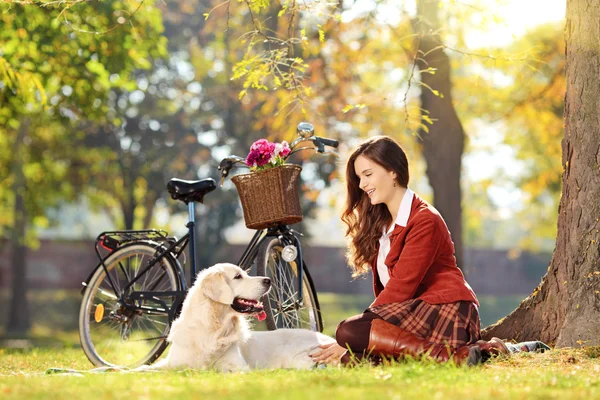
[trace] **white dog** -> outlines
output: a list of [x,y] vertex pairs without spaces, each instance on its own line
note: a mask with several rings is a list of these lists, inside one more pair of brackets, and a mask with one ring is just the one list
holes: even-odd
[[280,368],[308,369],[316,365],[308,355],[320,345],[335,342],[334,339],[320,333],[302,329],[282,329],[264,332],[250,331],[246,315],[265,315],[259,299],[270,290],[270,279],[265,277],[251,277],[243,269],[231,264],[218,264],[200,273],[194,285],[190,290],[183,304],[181,314],[174,322],[167,340],[171,343],[167,357],[154,365],[143,369],[183,368],[214,369],[220,371],[246,371],[251,369]]

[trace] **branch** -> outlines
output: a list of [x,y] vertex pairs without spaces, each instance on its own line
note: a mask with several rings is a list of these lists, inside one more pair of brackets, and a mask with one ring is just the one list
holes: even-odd
[[[89,3],[95,0],[54,0],[50,1],[36,0],[1,0],[5,3],[24,5],[36,5],[40,7],[59,7],[64,5],[64,7],[56,18],[58,19],[63,16],[66,24],[72,30],[80,33],[95,34],[105,34],[114,30],[127,23],[131,23],[132,18],[139,10],[144,3],[144,0],[141,0],[136,9],[129,16],[108,29],[103,31],[89,31],[77,28],[75,28],[67,18],[67,12],[76,5],[83,3]],[[127,10],[118,10],[121,12],[127,13]]]
[[254,26],[257,32],[266,39],[269,40],[269,37],[264,34],[261,29],[260,25],[256,19],[253,13],[249,0],[245,0],[243,1],[247,4],[250,15],[251,18]]
[[528,103],[534,103],[538,101],[543,98],[548,91],[553,87],[556,81],[559,76],[563,75],[564,69],[559,67],[554,73],[551,78],[549,82],[537,93],[533,95],[528,96],[514,103],[510,109],[502,115],[494,119],[489,121],[493,123],[507,118],[518,108]]
[[[139,10],[144,3],[145,0],[141,0],[134,12],[130,14],[127,18],[108,29],[104,31],[88,31],[73,27],[71,23],[68,21],[67,16],[65,11],[69,9],[71,6],[66,7],[59,15],[57,18],[59,18],[64,12],[65,14],[64,20],[68,27],[75,31],[80,33],[95,34],[105,34],[110,32],[118,28],[122,25],[129,23],[133,26],[131,21],[134,16]],[[77,0],[77,3],[84,2],[90,0]],[[126,13],[126,10],[119,10]]]
[[[289,19],[288,30],[288,39],[293,39],[294,32],[293,34],[294,26],[294,20],[296,9],[296,0],[292,0],[291,14]],[[291,40],[289,41],[288,50],[288,55],[289,57],[293,56],[294,51],[292,42]]]
[[473,53],[458,49],[450,47],[440,42],[436,41],[439,45],[439,46],[443,48],[463,55],[494,60],[509,61],[521,62],[524,61],[534,61],[538,62],[542,64],[546,64],[545,61],[533,58],[525,57],[516,58],[512,56],[498,56],[487,54]]
[[420,36],[417,36],[417,43],[416,48],[412,62],[412,67],[410,71],[410,74],[408,79],[406,92],[405,92],[403,101],[404,105],[405,117],[405,129],[408,129],[409,123],[409,113],[407,100],[409,92],[411,87],[414,74],[417,64],[418,55],[420,51],[419,49],[420,45]]

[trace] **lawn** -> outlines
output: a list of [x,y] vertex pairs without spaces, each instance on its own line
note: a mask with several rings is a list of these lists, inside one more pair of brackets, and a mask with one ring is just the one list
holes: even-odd
[[600,398],[600,370],[599,349],[553,351],[542,354],[525,354],[506,359],[497,359],[480,366],[470,368],[419,362],[409,362],[390,367],[362,367],[351,369],[326,368],[309,371],[293,371],[287,370],[224,374],[202,371],[135,373],[116,373],[46,374],[48,368],[67,368],[87,370],[91,367],[82,352],[75,348],[40,348],[31,350],[0,349],[0,398],[13,399],[72,399],[77,398],[128,399],[159,398],[180,399],[311,399],[315,398],[338,399],[489,399],[583,399]]
[[[458,368],[453,366],[419,362],[408,362],[389,367],[363,367],[352,369],[327,368],[310,371],[260,371],[244,374],[220,374],[204,371],[163,372],[155,373],[46,373],[52,368],[88,371],[93,368],[79,347],[77,333],[71,320],[77,311],[78,296],[64,293],[58,297],[45,293],[38,293],[32,300],[34,325],[28,340],[0,342],[6,348],[0,348],[0,399],[43,399],[114,398],[139,399],[143,398],[196,399],[311,399],[315,398],[340,399],[506,399],[583,399],[600,398],[600,348],[554,350],[543,354],[523,354],[507,359],[497,359],[473,368]],[[330,294],[319,294],[325,321],[324,333],[332,335],[339,321],[364,309],[370,302],[368,296],[342,296]],[[502,308],[514,307],[520,299],[480,299],[483,306],[502,315]]]

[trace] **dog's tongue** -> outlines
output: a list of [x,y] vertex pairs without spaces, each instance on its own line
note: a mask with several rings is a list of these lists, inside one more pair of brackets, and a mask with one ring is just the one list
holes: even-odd
[[260,312],[253,315],[260,321],[262,321],[266,319],[266,315],[265,311],[260,311]]

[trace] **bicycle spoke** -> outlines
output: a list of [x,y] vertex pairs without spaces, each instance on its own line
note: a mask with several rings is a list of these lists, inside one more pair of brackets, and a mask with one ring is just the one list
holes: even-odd
[[299,313],[296,308],[297,296],[298,292],[293,285],[297,280],[297,276],[291,268],[286,268],[282,262],[282,260],[279,256],[277,259],[278,263],[278,270],[289,276],[282,280],[283,285],[279,285],[287,298],[285,301],[280,303],[286,324],[285,327],[296,327],[301,326],[301,321]]
[[[129,273],[126,271],[121,262],[118,263],[118,264],[126,279],[127,281],[131,280],[129,278]],[[127,267],[128,271],[129,269],[129,264]]]
[[159,331],[164,330],[168,325],[168,323],[153,319],[148,317],[145,317],[143,318],[153,323],[154,324],[159,324],[163,326],[163,328],[158,328]]
[[[144,288],[148,287],[147,286],[147,281],[151,273],[152,269],[148,270],[149,271],[144,272],[144,276],[145,274],[143,281],[140,286]],[[139,263],[139,267],[140,269],[145,268],[148,266],[145,266],[141,263]],[[155,265],[159,265],[158,263]]]
[[151,291],[155,290],[156,286],[160,284],[162,279],[166,276],[166,271],[165,271],[157,277],[153,279],[149,284],[145,285],[144,286],[148,288],[149,291]]
[[159,340],[163,340],[167,338],[167,336],[156,336],[158,337],[154,337],[146,338],[142,339],[132,340],[132,342],[152,341]]
[[299,269],[302,265],[294,261],[286,262],[281,255],[284,247],[279,239],[274,238],[265,243],[257,259],[257,273],[268,276],[271,280],[272,288],[266,297],[267,329],[290,328],[307,328],[315,331],[320,329],[320,321],[313,293],[313,287],[308,274],[302,276],[302,292],[299,291]]
[[[155,330],[159,333],[162,333],[163,329],[162,330],[156,326],[153,322],[144,318],[141,317],[141,316],[135,319],[138,321],[150,330]],[[148,322],[149,324],[145,323]]]
[[113,293],[109,292],[109,290],[112,291],[112,289],[110,289],[98,288],[98,292],[103,295],[107,297],[112,300],[118,300],[118,297]]

